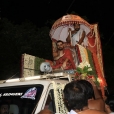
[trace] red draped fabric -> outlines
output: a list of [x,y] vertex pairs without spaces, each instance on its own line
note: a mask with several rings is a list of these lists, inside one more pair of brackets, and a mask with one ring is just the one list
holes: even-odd
[[71,50],[69,49],[64,49],[64,55],[62,57],[55,61],[57,63],[53,66],[51,67],[54,69],[62,68],[60,67],[62,66],[64,61],[67,59],[68,59],[65,69],[76,69],[73,59]]
[[101,44],[99,34],[97,30],[98,35],[97,36],[96,38],[94,33],[94,35],[88,35],[88,49],[92,52],[95,68],[100,82],[100,86],[102,94],[103,97],[105,95],[104,91],[104,87],[108,86],[107,85],[106,81],[104,77],[103,63],[102,52]]

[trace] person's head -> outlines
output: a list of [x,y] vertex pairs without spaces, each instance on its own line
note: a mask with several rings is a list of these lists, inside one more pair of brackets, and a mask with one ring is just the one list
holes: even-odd
[[78,24],[74,23],[74,29],[77,31],[81,30],[80,29],[80,24]]
[[47,109],[44,109],[42,110],[37,114],[54,114],[51,110]]
[[84,80],[80,79],[82,80],[77,80],[77,83],[81,83],[83,87],[84,84],[84,88],[83,88],[87,95],[87,98],[90,99],[94,98],[95,99],[93,87],[91,83],[86,80]]
[[83,110],[84,107],[88,105],[88,100],[86,94],[83,89],[84,86],[81,85],[81,83],[77,83],[77,81],[73,81],[65,85],[63,92],[63,97],[66,107],[67,105],[68,110],[72,110],[70,109],[75,110],[77,109],[78,110]]
[[56,43],[57,49],[59,50],[63,50],[64,48],[64,42],[60,40],[59,39]]
[[111,95],[107,96],[107,98],[105,102],[109,107],[112,112],[114,112],[114,95]]
[[9,104],[7,102],[4,102],[0,103],[0,114],[9,114]]

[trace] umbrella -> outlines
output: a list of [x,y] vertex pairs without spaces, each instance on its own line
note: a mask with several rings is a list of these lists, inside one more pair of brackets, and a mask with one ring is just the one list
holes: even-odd
[[77,15],[69,14],[67,15],[66,15],[62,17],[55,21],[55,23],[53,24],[49,34],[50,34],[51,39],[57,40],[61,40],[65,42],[66,42],[66,39],[68,35],[68,29],[71,28],[73,30],[74,29],[73,24],[75,23],[80,24],[80,29],[83,29],[86,33],[86,35],[90,33],[93,29],[93,25],[90,24],[85,20],[79,16]]

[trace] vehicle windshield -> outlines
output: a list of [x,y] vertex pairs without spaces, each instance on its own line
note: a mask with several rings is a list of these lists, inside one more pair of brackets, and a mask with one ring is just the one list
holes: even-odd
[[29,85],[25,86],[25,85],[18,86],[12,87],[14,86],[8,87],[4,87],[0,88],[0,103],[5,102],[7,102],[10,106],[10,113],[16,113],[16,112],[20,114],[30,114],[34,111],[32,110],[35,110],[35,106],[36,106],[39,100],[43,90],[43,85],[42,85],[36,84],[38,85]]

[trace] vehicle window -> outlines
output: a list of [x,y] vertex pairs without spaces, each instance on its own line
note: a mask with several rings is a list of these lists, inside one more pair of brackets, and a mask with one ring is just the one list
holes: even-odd
[[44,108],[47,109],[45,108],[52,110],[50,111],[56,112],[55,106],[54,97],[53,89],[52,88],[49,92],[46,103]]
[[42,93],[43,89],[43,85],[41,85],[37,84],[37,85],[18,86],[12,87],[6,87],[0,88],[0,102],[3,102],[4,101],[9,103],[10,105],[10,113],[14,113],[16,111],[20,112],[18,113],[21,114],[31,114],[35,107],[35,106],[38,102]]

